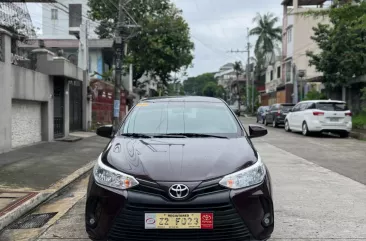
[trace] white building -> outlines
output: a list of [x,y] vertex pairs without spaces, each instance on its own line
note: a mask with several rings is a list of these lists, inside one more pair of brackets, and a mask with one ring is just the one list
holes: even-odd
[[78,29],[81,24],[88,24],[89,32],[88,30],[88,34],[90,39],[97,38],[97,36],[94,32],[97,23],[90,20],[87,16],[87,11],[90,10],[87,4],[88,0],[58,0],[58,3],[42,3],[42,34],[39,38],[46,39],[75,39],[75,35],[70,35],[70,30],[73,31]]

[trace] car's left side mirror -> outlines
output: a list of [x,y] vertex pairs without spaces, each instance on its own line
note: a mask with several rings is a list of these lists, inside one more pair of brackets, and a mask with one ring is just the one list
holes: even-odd
[[98,128],[97,127],[96,134],[102,137],[108,138],[112,138],[113,136],[112,137],[113,131],[113,125],[106,125],[102,126]]
[[249,125],[249,136],[250,138],[254,138],[263,136],[267,135],[268,132],[267,129],[261,126],[257,125]]

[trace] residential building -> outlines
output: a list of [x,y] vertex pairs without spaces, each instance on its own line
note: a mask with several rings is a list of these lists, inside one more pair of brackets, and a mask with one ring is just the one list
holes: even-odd
[[2,76],[0,83],[0,108],[3,112],[0,116],[0,153],[5,152],[18,147],[35,143],[42,141],[51,141],[57,138],[67,137],[70,132],[74,131],[87,130],[90,119],[85,111],[90,102],[87,97],[87,88],[86,83],[87,79],[86,72],[68,60],[42,47],[42,43],[37,49],[32,50],[32,56],[20,56],[15,52],[13,47],[17,41],[12,34],[0,27],[0,72]]
[[282,77],[282,69],[281,71],[282,63],[281,64],[282,57],[280,56],[273,56],[269,64],[266,69],[265,82],[265,92],[268,96],[268,102],[266,103],[261,103],[264,105],[271,105],[277,103],[284,103],[286,102],[285,93],[285,86],[284,82],[281,77]]
[[225,89],[227,94],[226,94],[228,102],[232,104],[236,100],[237,100],[238,89],[237,87],[243,88],[246,84],[246,77],[245,73],[241,74],[242,75],[237,76],[235,71],[234,70],[234,64],[230,63],[228,63],[219,68],[219,72],[217,72],[214,76],[218,81],[218,85],[221,85]]
[[[326,23],[330,21],[325,17],[317,18],[304,16],[300,14],[309,10],[322,10],[327,4],[328,0],[285,0],[282,2],[283,8],[283,24],[282,47],[282,74],[281,79],[285,82],[286,102],[296,102],[299,100],[298,95],[299,92],[306,92],[309,87],[307,83],[312,82],[320,88],[322,87],[321,80],[322,73],[316,71],[315,66],[309,66],[309,59],[306,55],[306,51],[318,52],[319,50],[317,44],[310,38],[314,34],[312,28],[316,26],[319,22]],[[305,74],[302,78],[298,78],[300,72]]]
[[87,15],[88,10],[90,10],[87,4],[88,0],[58,0],[57,3],[42,3],[42,36],[39,38],[46,39],[76,39],[75,35],[80,29],[80,24],[88,24],[88,32],[89,38],[93,39],[98,38],[94,31],[97,23],[90,20]]
[[[103,78],[99,75],[93,76],[95,72],[101,74],[110,70],[113,66],[113,58],[114,54],[113,45],[113,39],[88,39],[88,50],[89,54],[88,63],[88,69],[89,75],[99,79]],[[79,51],[79,40],[75,39],[44,39],[45,48],[53,52],[57,52],[61,49],[63,53],[62,55],[71,62],[79,66],[79,59],[78,55]],[[36,41],[32,44],[20,44],[19,46],[23,55],[28,55],[32,49],[38,48],[38,41]]]

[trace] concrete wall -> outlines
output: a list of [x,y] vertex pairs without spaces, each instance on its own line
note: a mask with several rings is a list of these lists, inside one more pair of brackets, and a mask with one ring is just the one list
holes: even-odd
[[[20,67],[12,65],[8,62],[4,63],[0,62],[0,71],[1,75],[0,82],[0,108],[2,112],[0,116],[0,153],[8,151],[13,147],[17,147],[24,144],[28,144],[37,141],[48,141],[53,140],[53,99],[51,98],[53,91],[53,85],[52,78],[46,75]],[[18,135],[25,131],[23,141]],[[40,117],[37,121],[36,114],[41,113]],[[36,122],[41,121],[41,126]],[[33,126],[29,131],[29,126]],[[39,132],[38,126],[41,131]],[[30,119],[30,117],[35,117]]]
[[[321,23],[325,24],[329,23],[329,19],[323,17],[315,19],[312,17],[305,17],[300,15],[296,15],[295,18],[293,30],[294,37],[293,40],[294,49],[293,50],[293,61],[296,65],[298,70],[302,69],[306,70],[306,79],[308,79],[322,75],[322,73],[316,71],[314,66],[309,66],[309,59],[306,55],[306,51],[312,51],[316,53],[320,51],[317,45],[311,38],[314,34],[314,32],[312,28],[317,26],[317,24],[321,22]],[[308,11],[308,8],[298,8],[297,12],[301,12]],[[311,10],[317,10],[316,8],[314,9]]]

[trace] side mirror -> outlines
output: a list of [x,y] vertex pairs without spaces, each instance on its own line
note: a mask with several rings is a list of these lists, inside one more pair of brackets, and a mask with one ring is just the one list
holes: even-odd
[[97,127],[96,134],[102,137],[108,138],[112,138],[113,129],[113,125],[105,125],[103,126],[102,126],[98,128]]
[[257,125],[249,125],[249,138],[254,138],[263,136],[267,135],[268,132],[267,129],[261,126]]

